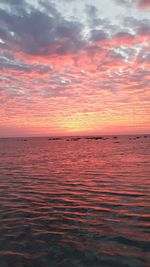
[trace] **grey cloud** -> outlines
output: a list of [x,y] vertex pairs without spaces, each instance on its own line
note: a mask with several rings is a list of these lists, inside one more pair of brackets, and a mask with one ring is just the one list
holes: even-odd
[[98,9],[95,6],[91,5],[86,5],[85,12],[87,16],[87,19],[89,26],[93,28],[101,26],[104,27],[102,26],[107,26],[109,23],[110,22],[106,19],[99,17],[100,13],[99,15]]
[[110,51],[110,55],[122,60],[122,58],[125,62],[129,63],[132,62],[133,58],[134,57],[135,57],[137,53],[136,48],[133,47],[119,46],[116,48],[112,48]]
[[126,17],[124,20],[124,25],[133,29],[131,30],[134,30],[135,34],[138,35],[150,35],[150,20],[148,19],[139,20],[135,18],[131,17]]
[[85,10],[88,16],[92,18],[93,18],[97,17],[98,13],[98,11],[96,7],[92,5],[86,5],[86,6]]
[[14,48],[22,51],[29,54],[37,54],[46,55],[52,53],[61,54],[65,54],[68,52],[73,52],[78,50],[84,43],[82,39],[81,34],[82,25],[78,22],[67,20],[57,11],[55,7],[50,4],[45,4],[47,3],[42,1],[40,2],[44,9],[48,8],[48,13],[32,8],[29,13],[26,9],[26,5],[24,5],[24,9],[22,14],[20,15],[16,12],[15,14],[7,11],[3,9],[0,9],[0,24],[2,28],[0,30],[0,36],[5,43],[5,47],[9,49]]
[[88,39],[95,41],[107,39],[108,37],[114,34],[120,30],[120,26],[111,22],[110,20],[103,17],[103,16],[95,6],[91,5],[87,5],[85,9],[85,10],[87,17],[87,21],[88,25],[91,30],[90,33],[90,38]]
[[0,8],[2,3],[2,7],[4,8],[5,6],[5,9],[13,14],[17,14],[21,16],[22,15],[26,12],[26,10],[32,9],[32,6],[25,2],[27,1],[23,0],[1,0],[0,3]]
[[133,0],[114,0],[115,3],[121,5],[119,6],[131,7],[133,3]]
[[121,31],[117,32],[114,36],[116,38],[121,38],[128,39],[129,40],[134,38],[134,35],[131,34],[126,31]]
[[71,82],[71,80],[67,78],[64,78],[59,76],[55,76],[48,80],[48,83],[55,84],[65,85],[63,86],[70,84]]
[[16,6],[21,5],[26,2],[23,0],[1,0],[1,3],[11,5],[18,5]]
[[148,0],[113,0],[120,5],[125,5],[126,7],[130,7],[145,8],[150,8],[150,1]]
[[32,64],[26,64],[22,62],[15,61],[11,56],[3,54],[4,55],[0,55],[0,69],[11,69],[19,71],[28,72],[36,71],[37,72],[42,74],[43,73],[51,72],[52,71],[52,67],[48,65]]
[[59,16],[59,13],[56,8],[53,1],[52,4],[50,1],[40,0],[39,1],[39,3],[42,9],[44,9],[46,13],[50,14],[52,16]]
[[145,19],[139,20],[133,17],[125,17],[124,21],[124,25],[131,27],[135,29],[147,27],[150,27],[150,21],[149,19]]
[[95,41],[100,41],[104,40],[108,38],[108,35],[102,30],[92,30],[90,36],[90,40]]

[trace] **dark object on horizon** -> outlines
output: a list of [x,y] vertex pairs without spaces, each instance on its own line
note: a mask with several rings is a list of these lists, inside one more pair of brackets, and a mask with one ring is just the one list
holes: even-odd
[[77,141],[81,139],[82,138],[77,138],[79,137],[75,138],[70,139],[73,141]]
[[77,137],[67,138],[66,141],[77,141],[81,139],[84,140],[82,139],[89,140],[105,140],[109,139],[107,136],[107,138],[99,136],[94,136],[90,137]]
[[49,138],[48,140],[52,141],[53,140],[61,140],[61,138]]
[[104,137],[87,137],[84,139],[93,140],[105,140]]
[[103,137],[97,137],[95,138],[96,140],[105,139]]
[[81,139],[80,137],[73,137],[75,138],[69,138],[65,140],[67,141],[77,141]]

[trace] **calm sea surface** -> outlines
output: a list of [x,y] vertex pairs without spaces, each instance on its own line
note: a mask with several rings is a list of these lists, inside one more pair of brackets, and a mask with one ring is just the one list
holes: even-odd
[[106,139],[95,140],[81,139],[76,141],[72,140],[48,140],[48,138],[27,138],[27,142],[23,139],[0,139],[0,267],[100,267],[150,267],[150,261],[150,136],[137,138],[132,136],[114,138],[110,136]]

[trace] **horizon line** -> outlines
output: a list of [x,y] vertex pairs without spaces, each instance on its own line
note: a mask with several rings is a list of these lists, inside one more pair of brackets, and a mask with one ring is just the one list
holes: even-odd
[[112,134],[104,134],[82,135],[60,135],[62,136],[58,135],[51,135],[35,136],[37,135],[33,136],[0,136],[0,139],[4,139],[15,138],[13,139],[22,138],[27,138],[25,139],[30,138],[59,138],[61,139],[66,138],[81,137],[79,138],[90,137],[95,137],[112,136],[132,136],[139,135],[141,136],[150,135],[150,133],[122,133],[116,134],[118,133],[114,133]]

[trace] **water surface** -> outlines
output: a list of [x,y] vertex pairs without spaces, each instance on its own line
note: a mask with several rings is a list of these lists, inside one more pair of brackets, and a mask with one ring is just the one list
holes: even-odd
[[98,140],[83,139],[77,140],[48,140],[48,138],[30,138],[26,140],[20,138],[10,139],[0,139],[0,257],[0,267],[97,267],[101,266],[108,267],[116,266],[121,267],[150,267],[150,163],[149,159],[150,153],[150,137],[139,136],[140,138],[125,136],[121,136],[117,138],[111,137]]

